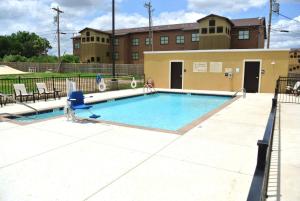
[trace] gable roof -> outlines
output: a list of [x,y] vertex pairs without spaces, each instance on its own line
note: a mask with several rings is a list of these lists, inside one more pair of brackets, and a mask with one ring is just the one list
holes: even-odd
[[230,26],[234,26],[234,25],[231,20],[225,17],[213,14],[211,14],[209,15],[198,20],[197,19],[198,24],[199,22],[204,20],[208,18],[215,17],[220,18],[225,20],[230,24],[232,25]]

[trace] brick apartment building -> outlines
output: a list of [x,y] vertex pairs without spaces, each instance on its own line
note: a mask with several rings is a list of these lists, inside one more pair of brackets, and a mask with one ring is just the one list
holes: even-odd
[[[200,19],[194,23],[175,24],[171,25],[153,26],[153,50],[157,51],[178,50],[216,49],[243,49],[264,48],[264,44],[266,37],[266,33],[265,18],[260,18],[230,19],[220,16],[212,14]],[[72,38],[73,42],[73,54],[80,57],[81,62],[111,63],[111,31],[104,31],[90,28],[86,28],[80,31],[80,35]],[[143,63],[144,51],[151,51],[152,45],[149,39],[149,27],[139,27],[141,28],[120,29],[116,30],[115,49],[115,53],[116,63],[133,64]]]

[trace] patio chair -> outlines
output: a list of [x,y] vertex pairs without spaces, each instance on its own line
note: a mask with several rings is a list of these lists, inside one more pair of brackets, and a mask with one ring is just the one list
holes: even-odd
[[44,83],[36,83],[36,85],[38,93],[38,100],[42,94],[43,95],[46,102],[46,99],[47,101],[49,95],[53,95],[53,98],[56,99],[56,97],[60,98],[59,93],[60,91],[55,89],[55,87],[53,91],[49,91],[47,88],[46,84]]
[[289,86],[286,87],[286,91],[289,95],[290,94],[300,95],[300,81],[297,81],[294,86],[295,87]]
[[32,92],[28,93],[26,89],[25,84],[13,84],[15,98],[20,97],[20,102],[24,102],[23,101],[24,96],[25,98],[26,103],[28,101],[28,97],[32,97],[33,102],[35,102],[35,96],[34,92]]
[[92,105],[88,105],[84,104],[84,100],[85,98],[82,91],[72,91],[70,95],[68,99],[67,99],[69,103],[68,102],[67,110],[68,118],[70,117],[73,119],[71,120],[76,120],[75,111],[78,110],[86,110],[92,114],[88,117],[91,118],[96,119],[100,117],[100,115],[93,114],[89,109],[92,108]]

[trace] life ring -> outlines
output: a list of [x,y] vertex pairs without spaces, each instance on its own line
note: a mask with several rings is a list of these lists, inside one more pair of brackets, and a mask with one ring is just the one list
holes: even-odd
[[102,79],[100,83],[99,82],[98,86],[100,92],[106,91],[106,85],[104,81],[104,79]]
[[137,83],[134,77],[133,78],[131,84],[131,86],[133,89],[137,87]]

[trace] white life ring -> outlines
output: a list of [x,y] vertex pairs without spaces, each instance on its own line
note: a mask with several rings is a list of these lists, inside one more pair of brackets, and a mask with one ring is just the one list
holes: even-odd
[[137,87],[137,83],[134,77],[133,78],[131,84],[131,86],[133,89]]
[[103,78],[102,80],[101,78],[101,81],[98,85],[99,91],[101,92],[106,91],[106,85]]

